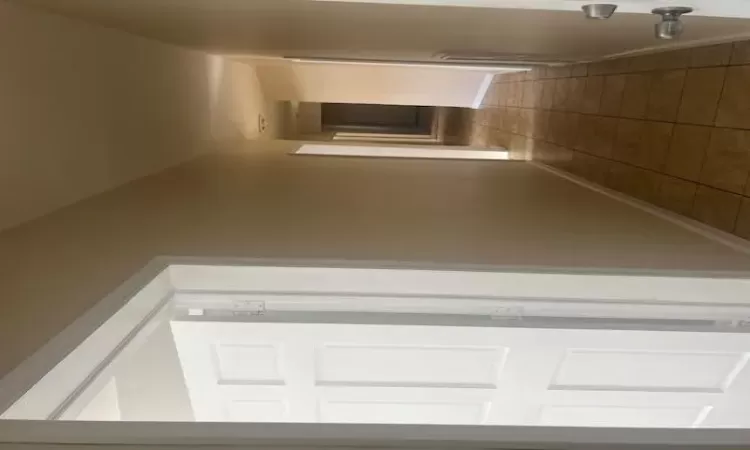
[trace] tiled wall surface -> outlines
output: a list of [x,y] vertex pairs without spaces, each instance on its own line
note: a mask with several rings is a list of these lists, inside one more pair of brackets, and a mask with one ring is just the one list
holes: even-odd
[[508,147],[513,157],[543,162],[605,186],[693,218],[750,240],[750,41],[746,41],[569,66],[542,68],[528,72],[498,76],[473,121],[471,142],[475,145]]
[[[445,121],[444,136],[444,145],[460,145],[464,146],[471,145],[474,138],[473,131],[479,129],[473,123],[476,110],[465,108],[457,108],[449,107],[444,109],[444,115],[442,119]],[[481,146],[487,146],[485,141]]]

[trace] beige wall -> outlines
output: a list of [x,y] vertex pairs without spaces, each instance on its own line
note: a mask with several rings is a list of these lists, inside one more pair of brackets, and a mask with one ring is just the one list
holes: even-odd
[[750,270],[750,257],[678,226],[522,162],[452,161],[295,156],[287,154],[298,147],[292,142],[254,142],[241,152],[213,153],[94,197],[0,234],[0,342],[8,343],[0,354],[0,374],[5,373],[157,255],[233,258],[254,257],[309,258],[460,264],[483,264],[572,269]]
[[[249,63],[239,62],[215,55],[208,55],[207,60],[209,71],[209,93],[213,136],[219,140],[246,139],[273,139],[280,136],[283,118],[282,104],[267,98],[262,89],[255,67]],[[266,124],[262,130],[261,122]]]
[[556,166],[592,181],[750,240],[750,40],[605,61],[596,63],[536,70],[524,75],[499,77],[485,101],[485,109],[477,116],[475,137],[489,144],[509,146],[514,153]]
[[[258,98],[259,85],[250,68],[234,62],[220,74],[215,71],[216,58],[123,33],[33,10],[0,1],[0,58],[2,65],[0,84],[0,229],[10,227],[86,197],[208,152],[215,148],[211,128],[222,138],[255,137],[255,112],[268,106]],[[231,106],[225,100],[232,92],[240,92]]]
[[303,102],[298,104],[297,115],[296,114],[297,131],[300,136],[309,135],[319,133],[322,131],[322,109],[320,103],[315,103]]
[[483,86],[486,72],[438,68],[407,67],[374,65],[335,64],[331,63],[277,62],[258,62],[258,72],[265,91],[272,99],[325,103],[363,103],[407,105],[472,107]]

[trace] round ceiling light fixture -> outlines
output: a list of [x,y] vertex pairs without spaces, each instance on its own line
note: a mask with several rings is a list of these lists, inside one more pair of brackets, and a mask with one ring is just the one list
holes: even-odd
[[597,19],[602,20],[610,18],[614,13],[618,6],[614,4],[588,4],[582,6],[582,9],[585,14],[586,18],[591,19]]
[[680,15],[689,13],[693,11],[693,8],[689,7],[664,7],[651,10],[653,14],[661,15],[662,21],[655,25],[655,36],[659,39],[674,39],[680,36],[683,31],[683,24],[680,20]]

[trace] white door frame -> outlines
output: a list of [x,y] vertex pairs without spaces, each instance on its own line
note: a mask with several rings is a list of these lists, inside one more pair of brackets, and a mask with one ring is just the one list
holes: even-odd
[[555,313],[579,317],[592,308],[607,316],[663,317],[667,313],[690,319],[702,317],[743,328],[750,314],[750,274],[726,273],[626,272],[538,270],[480,266],[456,267],[326,261],[291,261],[267,260],[219,261],[159,257],[89,311],[0,382],[0,406],[4,410],[38,380],[37,388],[27,392],[6,417],[31,420],[0,420],[0,445],[28,443],[105,445],[114,444],[163,445],[217,445],[293,447],[368,446],[394,447],[435,446],[498,448],[568,448],[573,445],[594,447],[620,445],[742,448],[750,443],[750,430],[693,429],[677,430],[643,430],[582,428],[300,424],[114,423],[65,422],[37,420],[41,410],[48,416],[90,379],[92,372],[112,362],[132,343],[148,332],[148,324],[172,298],[197,308],[219,304],[252,314],[258,307],[257,296],[273,296],[261,307],[285,310],[284,296],[291,292],[308,294],[313,305],[316,295],[333,295],[340,301],[326,307],[318,302],[312,311],[406,312],[443,313],[490,317],[533,316],[554,307]]

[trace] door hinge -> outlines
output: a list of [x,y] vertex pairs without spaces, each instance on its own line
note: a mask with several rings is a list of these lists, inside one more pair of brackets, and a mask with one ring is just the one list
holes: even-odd
[[492,320],[505,320],[518,321],[523,320],[524,313],[524,309],[521,307],[510,307],[506,308],[500,308],[495,310],[491,312],[490,316]]
[[739,328],[750,328],[750,318],[744,318],[742,319],[734,320],[730,323],[732,327]]
[[266,306],[264,301],[248,300],[232,300],[231,310],[234,315],[257,316],[261,316],[265,315],[266,311]]

